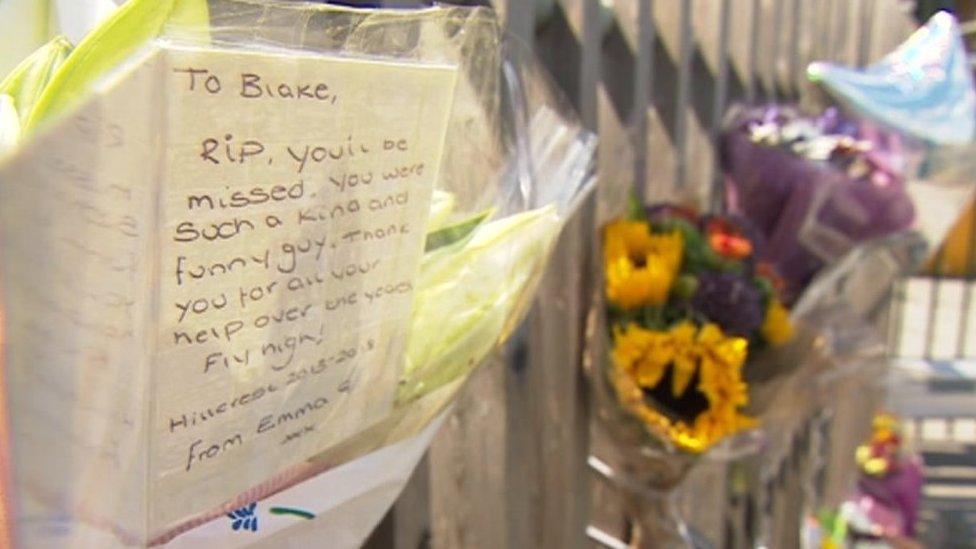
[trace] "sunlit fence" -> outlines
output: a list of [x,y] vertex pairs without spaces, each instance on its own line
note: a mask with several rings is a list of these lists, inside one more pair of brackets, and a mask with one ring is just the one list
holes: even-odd
[[[567,230],[546,278],[537,304],[516,341],[498,361],[475,377],[393,511],[370,542],[377,547],[560,547],[625,546],[631,533],[617,494],[590,465],[613,460],[588,415],[585,384],[580,373],[584,319],[591,287],[587,275],[597,220],[608,212],[602,210],[632,189],[646,199],[678,198],[709,205],[719,179],[714,144],[727,108],[731,103],[798,100],[806,86],[805,67],[811,60],[826,59],[861,65],[875,59],[905,38],[913,25],[896,0],[498,0],[493,3],[512,35],[532,46],[588,126],[600,134],[599,195]],[[776,463],[713,463],[698,468],[683,494],[683,509],[698,533],[718,547],[745,547],[756,537],[757,516],[772,518],[770,547],[796,547],[806,498],[812,490],[840,494],[849,478],[830,478],[827,471],[842,470],[862,436],[870,406],[851,386],[829,413],[812,408],[789,436],[795,450]],[[757,499],[749,486],[759,485],[768,497]]]

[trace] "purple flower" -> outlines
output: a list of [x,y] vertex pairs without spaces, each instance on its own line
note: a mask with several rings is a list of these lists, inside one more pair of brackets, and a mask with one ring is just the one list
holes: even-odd
[[692,307],[713,322],[717,323],[727,334],[750,338],[761,326],[764,319],[762,296],[758,289],[747,279],[737,273],[720,273],[706,272],[699,276],[697,291],[691,301]]

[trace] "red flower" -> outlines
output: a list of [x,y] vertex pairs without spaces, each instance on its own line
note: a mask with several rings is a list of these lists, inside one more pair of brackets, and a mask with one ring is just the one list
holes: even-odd
[[727,258],[738,260],[746,258],[753,254],[753,246],[751,241],[743,235],[735,225],[726,219],[718,218],[712,218],[707,222],[706,229],[707,238],[710,246],[714,251]]

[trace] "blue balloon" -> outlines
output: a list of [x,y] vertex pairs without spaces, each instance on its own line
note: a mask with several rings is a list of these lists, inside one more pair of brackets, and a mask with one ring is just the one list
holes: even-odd
[[958,145],[971,143],[976,135],[976,94],[968,58],[956,20],[946,12],[939,12],[897,49],[878,62],[863,69],[850,68],[827,62],[811,62],[807,72],[811,81],[818,83],[842,105],[871,120],[928,143],[938,145]]

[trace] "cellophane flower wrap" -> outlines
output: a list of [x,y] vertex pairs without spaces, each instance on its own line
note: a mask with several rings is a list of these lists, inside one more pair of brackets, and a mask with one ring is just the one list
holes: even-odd
[[613,221],[604,229],[603,242],[606,304],[612,346],[609,378],[621,404],[646,425],[649,431],[677,449],[696,454],[755,423],[745,412],[750,398],[745,372],[751,351],[783,345],[793,338],[794,330],[772,270],[755,259],[755,245],[740,220],[719,216],[704,216],[667,205],[651,206],[646,215]]
[[862,544],[879,544],[886,547],[896,542],[918,541],[916,527],[921,504],[924,475],[921,458],[908,447],[899,418],[891,413],[878,413],[872,421],[870,438],[864,445],[858,446],[852,460],[856,462],[857,472],[856,486],[844,501],[836,507],[825,507],[819,510],[817,520],[812,520],[804,532],[804,539],[810,547],[843,547]]
[[819,62],[811,64],[807,74],[838,102],[816,114],[803,113],[795,104],[733,109],[720,143],[720,155],[726,179],[726,203],[730,211],[744,216],[754,223],[766,241],[766,260],[774,265],[787,284],[787,301],[798,302],[815,277],[865,246],[883,240],[913,238],[923,245],[902,269],[909,269],[940,243],[971,197],[976,103],[973,81],[957,24],[951,16],[943,12],[935,16],[894,52],[864,70]]
[[[154,518],[147,448],[154,387],[135,359],[78,365],[78,373],[56,389],[43,381],[67,365],[56,360],[24,362],[37,345],[24,335],[35,313],[27,299],[9,299],[5,305],[6,387],[10,405],[13,511],[21,542],[66,546],[167,545],[177,547],[245,546],[261,540],[359,547],[394,501],[468,376],[509,337],[526,311],[561,228],[592,187],[595,139],[581,124],[532,57],[507,41],[491,9],[442,6],[418,10],[353,9],[308,2],[232,0],[129,0],[75,44],[60,36],[26,59],[0,85],[0,144],[6,152],[3,169],[15,174],[37,149],[63,138],[62,125],[93,104],[150,51],[171,48],[277,56],[284,65],[294,57],[343,59],[453,68],[457,73],[453,102],[443,106],[449,111],[440,168],[429,203],[409,314],[403,322],[404,346],[385,366],[398,373],[389,413],[336,444],[324,445],[295,463],[267,472],[254,465],[239,468],[212,504],[189,498],[175,520]],[[63,262],[79,272],[98,272],[98,254],[109,254],[111,244],[92,238],[84,245],[95,252],[80,260],[58,255],[57,230],[86,223],[69,210],[45,234],[32,236],[16,210],[28,188],[14,177],[0,185],[0,244],[3,248],[4,296],[23,296],[50,280],[22,276],[33,265]],[[112,445],[133,445],[114,482],[106,484],[102,456],[63,448],[74,437],[96,450]],[[88,439],[90,411],[132,418],[123,440]],[[121,383],[125,370],[132,398],[106,399],[104,391],[85,390],[95,378]],[[148,97],[127,97],[103,112],[152,112],[156,105]],[[230,398],[245,389],[246,375],[223,388],[207,389],[209,399]],[[62,338],[82,346],[100,344],[80,323]],[[63,307],[96,318],[98,308],[85,309],[82,295],[64,294]],[[50,428],[69,433],[60,439],[34,440],[28,432]],[[95,147],[89,163],[99,167],[110,155],[95,144],[76,143],[76,147]],[[31,412],[32,402],[60,403],[41,418]],[[288,399],[268,414],[291,414]],[[70,401],[51,397],[55,389],[76,395]],[[139,293],[128,297],[140,308]],[[49,459],[31,462],[40,453]]]
[[880,130],[867,123],[848,121],[834,107],[817,116],[804,115],[795,106],[771,105],[766,107],[736,110],[721,143],[721,156],[727,179],[726,198],[729,209],[751,220],[764,240],[763,260],[768,261],[785,280],[788,300],[794,301],[822,268],[856,245],[911,228],[916,213],[904,179],[904,159],[897,134]]
[[755,428],[769,396],[759,393],[791,372],[787,368],[771,374],[761,358],[770,353],[791,353],[805,338],[793,324],[783,298],[783,283],[769,264],[760,261],[762,245],[755,229],[744,218],[699,213],[692,209],[671,204],[655,204],[645,207],[634,203],[628,214],[607,222],[602,229],[601,286],[590,317],[588,364],[598,414],[619,451],[612,478],[630,495],[632,517],[645,539],[664,547],[681,547],[690,544],[687,530],[669,503],[672,494],[701,456],[712,455],[727,459],[755,449]]

